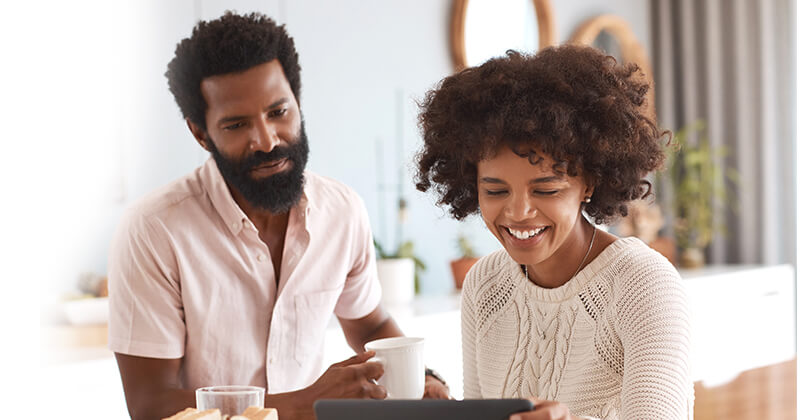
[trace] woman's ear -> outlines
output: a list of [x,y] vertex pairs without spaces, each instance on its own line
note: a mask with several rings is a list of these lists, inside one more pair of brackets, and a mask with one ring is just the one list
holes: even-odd
[[585,189],[583,197],[583,201],[587,202],[588,203],[591,199],[593,195],[594,191],[594,185],[588,185]]

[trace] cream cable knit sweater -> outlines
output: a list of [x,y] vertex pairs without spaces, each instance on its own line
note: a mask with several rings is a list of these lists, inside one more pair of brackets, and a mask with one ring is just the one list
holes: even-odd
[[469,272],[462,293],[462,328],[465,398],[525,398],[533,396],[566,404],[573,415],[604,419],[692,419],[693,387],[689,372],[689,316],[687,299],[677,272],[667,260],[636,238],[621,238],[611,244],[568,283],[553,289],[541,288],[526,279],[521,269],[503,249],[481,259]]

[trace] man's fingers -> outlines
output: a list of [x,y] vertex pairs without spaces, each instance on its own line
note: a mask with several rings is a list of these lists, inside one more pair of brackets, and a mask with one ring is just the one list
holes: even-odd
[[371,358],[375,355],[375,351],[365,351],[367,352],[357,354],[345,360],[340,362],[335,363],[330,367],[341,367],[348,366],[365,362]]
[[385,399],[387,396],[387,392],[384,386],[379,385],[372,383],[374,382],[369,382],[368,387],[368,391],[367,396],[372,399]]
[[379,379],[384,373],[384,368],[382,364],[377,362],[367,362],[362,364],[359,368],[361,375],[368,379]]
[[371,350],[370,351],[366,351],[355,356],[356,363],[361,363],[365,362],[375,356],[375,352]]
[[338,362],[331,365],[331,367],[341,367],[349,365],[354,363],[355,359],[356,361],[359,355],[355,355],[343,361]]

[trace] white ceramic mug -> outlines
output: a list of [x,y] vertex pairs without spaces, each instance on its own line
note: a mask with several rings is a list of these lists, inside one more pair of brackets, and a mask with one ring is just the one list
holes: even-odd
[[365,349],[375,351],[376,355],[369,361],[376,361],[382,364],[384,368],[384,375],[377,380],[378,384],[384,386],[387,391],[387,399],[419,399],[423,398],[425,381],[423,352],[424,338],[408,337],[393,337],[371,341],[365,345]]

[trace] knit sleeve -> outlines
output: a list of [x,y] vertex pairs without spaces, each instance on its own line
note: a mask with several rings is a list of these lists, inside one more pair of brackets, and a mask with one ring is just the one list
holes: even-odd
[[478,377],[476,350],[477,324],[476,316],[475,297],[475,281],[477,281],[477,270],[473,269],[468,274],[465,279],[462,292],[461,313],[462,352],[463,368],[463,390],[465,399],[477,399],[482,398]]
[[616,303],[620,339],[624,350],[624,361],[620,419],[686,419],[692,417],[692,386],[689,367],[690,334],[689,308],[686,294],[678,274],[668,262],[659,256],[638,254],[620,274],[621,281]]

